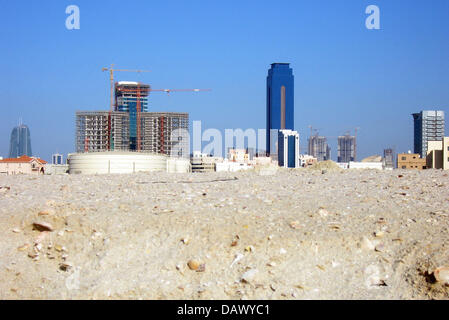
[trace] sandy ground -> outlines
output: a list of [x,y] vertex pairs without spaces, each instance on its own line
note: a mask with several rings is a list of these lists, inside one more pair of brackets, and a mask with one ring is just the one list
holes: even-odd
[[[449,176],[444,171],[382,171],[366,170],[326,171],[306,169],[282,170],[273,175],[265,175],[255,171],[234,173],[189,174],[142,173],[131,175],[65,176],[0,176],[0,299],[449,299],[449,288],[435,279],[433,272],[437,267],[449,266]],[[32,223],[50,224],[53,231],[39,231]]]

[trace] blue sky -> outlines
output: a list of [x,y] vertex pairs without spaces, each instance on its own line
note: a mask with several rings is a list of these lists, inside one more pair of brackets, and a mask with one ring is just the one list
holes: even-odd
[[[150,99],[150,110],[189,112],[191,120],[201,120],[204,128],[265,128],[267,70],[272,62],[290,62],[295,76],[295,129],[300,132],[303,151],[306,146],[310,125],[331,138],[332,158],[336,159],[336,136],[359,127],[358,158],[381,153],[384,147],[394,146],[399,153],[413,148],[413,127],[411,113],[426,109],[440,109],[449,114],[449,0],[383,0],[233,1],[160,1],[138,0],[120,1],[49,0],[45,1],[5,1],[0,12],[0,35],[2,42],[0,53],[0,93],[2,113],[0,119],[0,156],[8,156],[10,132],[20,119],[30,127],[33,153],[48,160],[53,152],[65,153],[74,152],[75,130],[75,110],[107,110],[109,105],[109,76],[100,69],[113,63],[119,68],[148,69],[153,72],[145,74],[116,73],[117,80],[136,80],[151,84],[153,88],[212,88],[210,93],[154,93]],[[365,8],[372,3],[380,8],[381,30],[366,30],[365,25]],[[79,6],[81,15],[81,30],[65,29],[66,7],[72,4]]]

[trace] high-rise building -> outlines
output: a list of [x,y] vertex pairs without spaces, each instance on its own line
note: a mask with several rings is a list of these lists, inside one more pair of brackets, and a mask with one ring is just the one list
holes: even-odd
[[53,154],[52,157],[52,164],[55,165],[63,165],[63,155],[59,154]]
[[308,154],[312,156],[318,160],[316,161],[323,161],[330,160],[330,148],[327,142],[327,138],[322,136],[315,135],[310,137],[309,136],[308,153]]
[[[96,112],[76,112],[76,152],[80,153],[87,152],[95,152],[108,151],[109,132],[112,140],[111,146],[111,150],[117,150],[126,151],[133,150],[130,141],[130,133],[131,129],[130,114],[126,112],[115,111],[110,114],[111,134],[109,131],[109,112],[105,111],[100,111]],[[171,156],[189,157],[189,117],[188,113],[160,112],[142,112],[140,116],[141,120],[140,140],[141,146],[141,151],[148,152],[165,154]]]
[[414,152],[418,154],[423,158],[425,158],[427,154],[427,145],[428,141],[433,141],[442,140],[444,137],[445,122],[444,115],[444,111],[434,111],[427,110],[417,113],[412,114],[414,121]]
[[14,128],[11,133],[10,141],[9,158],[17,158],[24,155],[31,157],[32,155],[30,135],[30,129],[25,125],[21,124]]
[[383,158],[384,163],[384,167],[388,169],[393,169],[395,166],[395,154],[393,149],[391,148],[386,148],[388,149],[384,149],[384,160]]
[[351,136],[347,133],[346,135],[338,137],[338,162],[341,163],[348,163],[351,161],[356,161],[355,157],[356,151],[356,140],[355,136]]
[[289,130],[279,130],[278,139],[278,162],[279,166],[284,167],[293,168],[297,168],[300,166],[299,153],[299,133],[295,131]]
[[115,111],[122,112],[127,112],[129,115],[129,150],[138,150],[137,144],[138,140],[137,138],[140,128],[137,123],[138,113],[147,112],[148,110],[148,98],[150,86],[146,84],[142,84],[137,82],[122,81],[115,84]]
[[277,152],[275,145],[277,141],[276,135],[278,134],[278,130],[288,129],[289,130],[294,130],[294,78],[292,70],[289,66],[289,63],[273,63],[268,71],[267,82],[267,136],[266,140],[267,146],[266,152],[271,155]]

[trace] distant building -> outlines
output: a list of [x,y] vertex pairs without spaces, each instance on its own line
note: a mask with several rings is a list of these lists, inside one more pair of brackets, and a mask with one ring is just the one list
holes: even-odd
[[243,163],[248,163],[249,161],[249,155],[246,151],[245,149],[229,149],[228,152],[228,157],[229,161]]
[[191,170],[193,173],[208,172],[212,172],[216,171],[216,163],[221,163],[225,160],[224,159],[220,157],[214,157],[207,154],[202,153],[199,151],[194,151],[192,156],[191,159]]
[[418,154],[423,158],[425,158],[427,154],[427,141],[441,141],[444,136],[445,121],[444,116],[444,111],[431,111],[427,110],[412,114],[414,121],[414,152]]
[[299,161],[299,136],[298,132],[290,130],[279,130],[278,143],[278,160],[279,166],[284,167],[293,168],[297,168],[300,166]]
[[383,158],[384,163],[384,167],[387,169],[394,169],[395,167],[395,157],[394,150],[391,148],[387,148],[389,149],[384,149],[384,160]]
[[339,136],[338,139],[338,162],[341,163],[348,163],[351,161],[355,161],[356,147],[356,140],[355,136],[351,136],[348,134],[344,135],[346,136]]
[[14,128],[11,133],[10,141],[9,158],[17,158],[24,155],[31,157],[32,155],[31,145],[30,132],[29,128],[25,125],[21,124]]
[[313,155],[305,155],[301,154],[300,156],[299,154],[299,162],[300,167],[306,167],[311,166],[317,163],[318,162],[317,158],[312,156]]
[[53,154],[52,157],[52,164],[55,165],[61,165],[65,164],[63,162],[63,155],[59,154]]
[[9,158],[0,160],[0,174],[6,174],[10,175],[21,174],[44,174],[45,170],[44,168],[47,163],[46,161],[39,158],[26,156],[27,155],[23,155],[17,158]]
[[289,66],[289,63],[273,63],[268,71],[267,82],[267,139],[266,141],[267,145],[266,152],[271,155],[276,153],[276,146],[278,130],[288,129],[290,130],[294,130],[294,78],[292,70]]
[[416,154],[408,153],[402,153],[397,155],[397,168],[400,169],[413,169],[422,170],[427,168],[426,162],[426,158],[421,158],[419,154],[415,153]]
[[439,141],[428,141],[427,148],[426,164],[427,168],[438,169],[449,170],[449,137],[445,137]]
[[330,148],[327,142],[327,138],[322,136],[315,135],[310,137],[309,138],[308,150],[308,154],[314,157],[319,161],[323,161],[330,160],[331,156],[330,152]]
[[348,169],[372,169],[383,170],[383,163],[380,161],[375,161],[371,162],[367,161],[363,162],[356,162],[350,161],[348,164]]

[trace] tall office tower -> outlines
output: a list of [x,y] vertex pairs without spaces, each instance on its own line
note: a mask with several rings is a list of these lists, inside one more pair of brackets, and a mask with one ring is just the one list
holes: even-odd
[[355,157],[356,149],[356,140],[355,136],[351,136],[348,134],[344,135],[346,136],[339,136],[338,139],[338,162],[341,163],[347,163],[351,161],[356,161]]
[[278,162],[279,166],[284,167],[293,168],[297,168],[300,166],[299,159],[299,136],[298,132],[290,130],[279,130],[278,139]]
[[63,155],[59,154],[53,154],[52,157],[52,164],[57,165],[62,165],[63,163]]
[[314,157],[319,161],[331,160],[330,159],[330,147],[328,146],[327,139],[326,137],[316,135],[309,137],[308,152],[308,154]]
[[12,130],[10,141],[9,158],[17,158],[24,155],[31,157],[32,155],[30,135],[30,129],[25,125],[21,124]]
[[412,114],[414,121],[414,153],[420,154],[421,158],[425,158],[427,154],[427,141],[441,141],[444,136],[445,123],[444,116],[444,111],[420,111],[422,112]]
[[395,167],[395,157],[394,150],[391,148],[387,148],[389,149],[384,149],[384,164],[385,168],[392,169]]
[[290,130],[294,130],[294,78],[291,67],[289,67],[289,63],[273,63],[268,71],[267,82],[267,136],[266,141],[267,145],[266,152],[271,155],[276,154],[276,146],[278,130],[288,129]]
[[[137,145],[138,141],[137,137],[143,123],[138,124],[136,119],[140,118],[140,113],[148,111],[148,99],[150,86],[145,84],[141,84],[137,82],[122,81],[115,84],[115,111],[124,112],[129,113],[129,136],[130,150],[138,150]],[[140,108],[137,107],[140,103]]]

